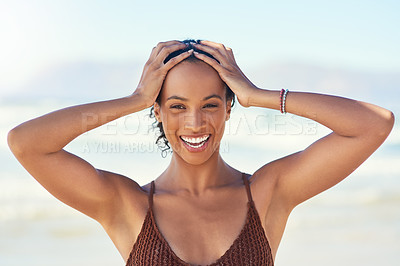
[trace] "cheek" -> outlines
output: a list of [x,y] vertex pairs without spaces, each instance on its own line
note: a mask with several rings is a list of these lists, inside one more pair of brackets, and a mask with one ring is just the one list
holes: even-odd
[[208,122],[206,123],[210,126],[214,128],[216,134],[223,134],[224,129],[225,125],[225,113],[223,112],[214,112],[216,113],[208,114],[206,118]]
[[173,138],[177,130],[179,129],[180,125],[180,120],[178,115],[170,113],[163,113],[162,115],[163,127],[164,133],[165,133],[168,140],[169,141],[171,141],[171,138]]

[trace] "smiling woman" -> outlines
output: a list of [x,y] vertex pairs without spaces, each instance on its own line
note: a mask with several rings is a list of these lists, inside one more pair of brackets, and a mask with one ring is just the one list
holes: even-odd
[[[392,129],[394,120],[392,112],[372,104],[340,97],[313,93],[266,90],[255,86],[244,74],[237,65],[231,48],[215,42],[186,40],[161,42],[152,50],[136,90],[127,97],[65,108],[28,121],[12,129],[8,136],[9,145],[15,156],[31,175],[53,195],[68,205],[98,221],[109,235],[127,265],[273,265],[289,214],[299,204],[332,187],[345,178],[367,159],[384,141]],[[219,150],[226,123],[230,116],[235,94],[241,106],[268,108],[309,118],[331,129],[331,133],[315,142],[302,151],[268,162],[251,175],[241,172],[222,160]],[[155,180],[143,186],[128,177],[95,168],[87,162],[63,149],[71,141],[83,133],[123,116],[153,107],[152,111],[162,134],[157,139],[172,149],[171,161],[163,173]]]
[[[231,106],[227,108],[233,107],[235,100],[234,94],[230,88],[221,80],[218,74],[214,69],[197,58],[192,54],[181,62],[180,66],[184,63],[185,68],[182,70],[177,72],[172,69],[168,74],[161,88],[179,86],[183,92],[188,91],[184,88],[193,87],[197,87],[190,91],[198,92],[208,88],[213,88],[213,86],[221,87],[222,86],[225,92],[224,97],[214,94],[205,97],[204,101],[213,98],[217,98],[221,100],[223,105],[224,102],[230,102]],[[193,50],[199,53],[205,54],[211,58],[215,59],[214,57],[206,52],[195,48],[193,44],[201,42],[199,40],[187,39],[182,42],[188,45],[185,48],[171,53],[163,62],[166,63],[173,58],[180,54]],[[156,141],[162,151],[163,158],[168,154],[166,153],[170,148],[168,140],[165,134],[161,120],[157,116],[157,127],[160,131],[160,135]],[[154,107],[156,107],[158,111],[161,103],[162,92],[169,89],[161,89],[161,92],[158,96],[155,102],[155,106],[153,106],[150,111],[150,117],[155,117]],[[189,99],[173,95],[167,98],[167,101],[172,99],[186,101]],[[217,104],[211,104],[207,103],[205,107],[209,109],[221,107]],[[170,108],[185,109],[184,105],[177,104]],[[203,83],[208,80],[213,85],[207,86],[208,84]],[[188,69],[188,67],[196,67],[199,69]],[[179,67],[180,70],[183,67]]]

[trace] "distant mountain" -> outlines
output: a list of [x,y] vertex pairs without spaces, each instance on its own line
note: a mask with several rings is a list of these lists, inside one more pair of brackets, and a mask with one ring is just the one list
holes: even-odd
[[277,63],[273,64],[267,64],[256,67],[249,70],[249,79],[255,82],[257,86],[274,89],[285,88],[302,91],[319,92],[331,94],[373,102],[377,104],[382,104],[399,105],[400,97],[400,72],[394,72],[390,73],[382,72],[369,72],[352,70],[346,69],[332,68],[300,63]]
[[24,101],[29,99],[33,101],[43,99],[58,99],[88,101],[95,100],[101,100],[118,97],[126,96],[133,92],[140,78],[142,66],[135,62],[121,63],[76,62],[74,63],[59,65],[44,71],[35,78],[26,84],[16,89],[16,93],[9,93],[4,99],[16,101],[20,100]]
[[[287,88],[294,91],[307,91],[328,93],[373,102],[377,104],[383,104],[398,105],[400,98],[400,73],[377,73],[331,68],[300,63],[271,63],[243,70],[247,77],[259,87],[273,89]],[[3,99],[7,101],[53,99],[88,101],[102,100],[129,95],[133,91],[139,81],[145,62],[109,63],[87,62],[77,62],[56,66],[41,73],[41,74]]]

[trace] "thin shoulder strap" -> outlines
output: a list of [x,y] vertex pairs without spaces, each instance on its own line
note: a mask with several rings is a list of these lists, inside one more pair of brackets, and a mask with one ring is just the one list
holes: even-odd
[[151,183],[151,188],[148,200],[149,202],[149,209],[152,209],[153,203],[153,196],[155,188],[154,179]]
[[242,175],[243,181],[245,185],[248,198],[248,201],[251,202],[253,201],[250,188],[248,178],[247,178],[245,173],[242,173]]

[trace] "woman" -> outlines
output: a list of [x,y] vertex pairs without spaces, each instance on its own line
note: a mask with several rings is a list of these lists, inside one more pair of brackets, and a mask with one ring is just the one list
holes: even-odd
[[[393,113],[385,109],[371,104],[339,97],[312,93],[267,90],[256,87],[241,71],[235,61],[232,49],[210,41],[163,41],[153,48],[149,59],[145,65],[138,87],[131,95],[123,98],[66,108],[23,123],[10,131],[8,138],[10,148],[20,162],[47,190],[61,201],[98,221],[106,231],[128,265],[272,265],[290,212],[300,203],[335,185],[351,173],[381,145],[391,131],[394,121]],[[118,174],[96,169],[84,160],[63,150],[64,146],[81,134],[120,117],[142,110],[152,106],[162,134],[160,138],[173,151],[170,165],[155,181],[141,187],[134,180]],[[332,133],[320,139],[304,150],[265,164],[250,176],[239,171],[224,162],[219,153],[219,146],[224,130],[225,122],[229,119],[234,93],[243,107],[258,106],[288,112],[311,119],[331,129]]]

